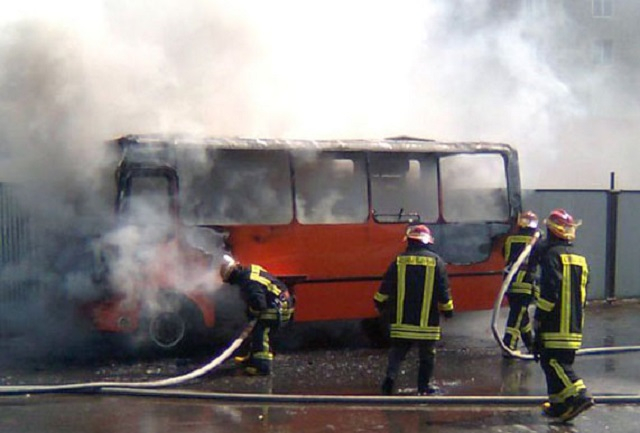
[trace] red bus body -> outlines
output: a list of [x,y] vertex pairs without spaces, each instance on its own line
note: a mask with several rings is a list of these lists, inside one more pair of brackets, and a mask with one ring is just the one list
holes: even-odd
[[[282,277],[294,287],[298,303],[296,321],[314,321],[376,317],[372,299],[391,260],[405,248],[404,236],[405,224],[379,224],[370,219],[366,223],[358,225],[310,225],[292,224],[284,226],[257,226],[229,228],[228,242],[233,248],[233,255],[242,262],[249,263],[257,261],[272,272]],[[489,260],[471,265],[449,265],[450,284],[457,311],[491,309],[500,289],[504,264],[501,255],[502,241],[496,241]]]
[[[215,326],[214,274],[222,252],[230,253],[242,263],[258,263],[285,281],[294,290],[297,300],[295,320],[300,323],[374,318],[373,296],[390,261],[405,248],[404,232],[409,222],[420,221],[430,226],[435,236],[435,248],[447,262],[456,311],[491,309],[500,288],[504,263],[501,252],[504,239],[521,208],[517,152],[507,145],[486,143],[442,143],[405,137],[385,140],[301,141],[234,139],[194,140],[180,137],[128,136],[115,140],[122,161],[118,167],[116,213],[125,213],[130,198],[137,194],[137,180],[161,180],[160,196],[166,198],[175,234],[154,246],[160,253],[140,267],[134,289],[123,296],[115,286],[113,296],[90,306],[97,329],[115,332],[133,332],[148,299],[136,291],[176,291],[199,310],[203,324],[209,328]],[[190,226],[210,231],[224,238],[224,249],[206,251],[190,246],[180,234]],[[479,177],[470,176],[477,157],[499,162]],[[321,215],[317,209],[327,206],[327,197],[342,216],[334,221]],[[485,188],[477,182],[485,176],[496,176],[503,186]],[[179,149],[189,149],[182,153],[182,166],[172,155]],[[428,203],[414,203],[414,197],[425,196]],[[325,170],[317,173],[305,180],[308,170]],[[447,168],[462,161],[461,169]],[[199,157],[199,166],[188,165]],[[216,170],[229,170],[223,175],[215,174]],[[212,277],[204,282],[203,275]]]

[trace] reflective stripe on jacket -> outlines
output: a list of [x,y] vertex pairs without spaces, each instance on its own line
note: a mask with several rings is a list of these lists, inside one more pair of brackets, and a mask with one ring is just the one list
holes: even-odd
[[[531,228],[521,228],[517,233],[507,237],[503,251],[507,268],[513,265],[517,260],[524,249],[532,240],[536,230]],[[528,257],[522,263],[518,271],[511,282],[507,291],[508,294],[519,294],[531,296],[534,292],[533,278],[528,268]]]
[[240,286],[242,298],[245,300],[250,314],[262,320],[279,321],[284,322],[290,320],[294,312],[294,300],[284,283],[276,278],[259,265],[252,264],[233,274],[230,283]]
[[390,320],[390,337],[415,340],[439,340],[441,336],[441,329],[439,325],[439,311],[453,311],[453,302],[450,295],[446,266],[443,260],[435,253],[424,246],[418,247],[410,246],[405,253],[400,255],[392,262],[384,276],[379,291],[373,296],[378,308],[387,312]]
[[589,268],[585,257],[575,252],[572,244],[566,241],[549,244],[540,255],[539,262],[541,274],[540,279],[540,298],[538,299],[535,317],[540,323],[540,332],[543,346],[548,349],[563,349],[576,350],[581,347],[584,321],[584,307],[586,300],[589,281]]

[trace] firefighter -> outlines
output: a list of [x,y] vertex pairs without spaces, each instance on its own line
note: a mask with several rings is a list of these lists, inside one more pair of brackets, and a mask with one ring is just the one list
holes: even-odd
[[[528,260],[525,259],[513,277],[506,292],[509,308],[503,341],[505,346],[516,353],[520,338],[528,352],[532,354],[532,346],[533,340],[532,325],[529,315],[529,307],[534,299],[534,269],[528,268]],[[532,243],[534,237],[538,231],[538,216],[532,211],[521,212],[518,218],[516,231],[507,237],[503,250],[503,254],[506,262],[505,275],[511,268],[527,245]],[[502,356],[509,357],[509,353],[505,351]]]
[[223,281],[239,287],[241,296],[246,306],[247,315],[249,319],[256,319],[256,323],[250,337],[250,350],[247,356],[235,358],[236,363],[242,366],[248,375],[267,375],[271,373],[274,356],[270,342],[271,333],[291,321],[294,311],[295,300],[285,284],[269,273],[259,265],[253,264],[243,266],[230,256],[225,255],[220,268],[220,275]]
[[389,321],[390,345],[386,375],[381,385],[383,395],[392,395],[400,367],[412,346],[417,344],[419,355],[419,363],[417,383],[419,395],[429,395],[438,393],[438,388],[431,383],[434,368],[436,351],[435,344],[441,337],[440,319],[439,314],[443,313],[446,318],[452,317],[454,308],[450,293],[446,265],[442,258],[433,251],[431,245],[435,242],[430,230],[426,225],[418,224],[407,227],[405,239],[407,243],[406,250],[395,258],[385,273],[379,290],[374,296],[375,306],[379,313]]
[[589,281],[589,268],[586,258],[576,250],[573,243],[576,236],[576,229],[582,221],[576,221],[565,209],[554,209],[545,220],[547,231],[546,241],[537,249],[532,259],[540,268],[540,292],[534,316],[534,358],[539,361],[545,375],[549,400],[543,406],[543,415],[564,422],[569,421],[592,406],[594,402],[587,390],[585,383],[575,372],[573,368],[576,352],[582,345],[584,317],[584,309]]

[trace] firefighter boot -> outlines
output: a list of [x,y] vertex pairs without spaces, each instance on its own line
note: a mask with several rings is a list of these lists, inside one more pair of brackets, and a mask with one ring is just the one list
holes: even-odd
[[587,410],[593,406],[594,402],[593,398],[589,396],[584,393],[578,395],[567,400],[567,407],[565,411],[559,417],[562,422],[567,422],[573,419],[583,412]]
[[522,340],[529,354],[533,354],[533,335],[531,331],[522,333]]
[[418,395],[421,396],[427,396],[440,395],[441,391],[439,387],[435,385],[431,384],[428,384],[426,388],[427,389],[419,390]]
[[435,363],[435,356],[428,356],[419,361],[418,378],[418,395],[424,396],[425,395],[434,395],[439,393],[439,388],[432,383],[432,377],[434,369]]
[[247,375],[254,376],[266,376],[271,374],[272,359],[264,359],[256,357],[253,357],[245,364],[244,371]]
[[549,418],[554,418],[558,419],[562,413],[566,411],[567,409],[565,405],[560,403],[552,403],[548,401],[545,401],[542,406],[542,415]]
[[244,368],[244,372],[248,375],[251,376],[266,376],[270,375],[270,370],[253,365],[249,365]]
[[234,363],[239,366],[245,366],[249,364],[251,360],[251,354],[248,354],[244,356],[238,356],[234,357]]
[[394,380],[388,377],[386,377],[383,381],[381,387],[381,393],[388,396],[392,395],[394,390]]

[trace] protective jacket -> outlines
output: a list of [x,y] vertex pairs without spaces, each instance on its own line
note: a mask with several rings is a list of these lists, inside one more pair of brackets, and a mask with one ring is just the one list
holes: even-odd
[[387,315],[390,322],[390,337],[414,340],[437,340],[441,339],[441,333],[439,313],[452,314],[454,306],[451,298],[445,262],[435,252],[431,251],[427,245],[410,242],[405,252],[399,255],[389,266],[384,276],[379,291],[375,294],[374,299],[377,309]]
[[[507,268],[511,268],[527,245],[531,243],[534,236],[538,230],[534,228],[521,228],[515,233],[506,238],[503,252]],[[528,258],[523,261],[510,284],[507,293],[512,294],[530,296],[534,296],[534,278],[528,264]]]
[[239,286],[242,299],[247,304],[247,316],[269,321],[281,323],[289,321],[292,317],[294,310],[295,302],[286,285],[258,265],[253,264],[246,267],[242,267],[234,271],[229,278],[229,283]]
[[535,318],[540,327],[536,331],[540,336],[542,347],[546,349],[559,349],[576,350],[581,347],[584,318],[583,314],[589,282],[589,269],[586,258],[575,251],[573,244],[569,241],[554,237],[550,237],[543,245],[539,246],[533,259],[540,269],[540,293],[535,314]]

